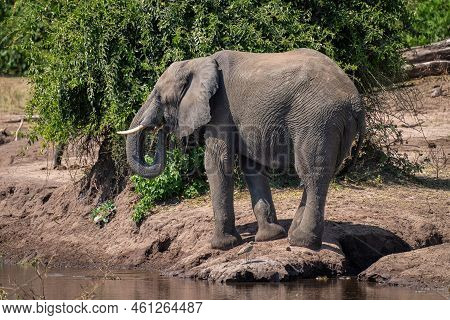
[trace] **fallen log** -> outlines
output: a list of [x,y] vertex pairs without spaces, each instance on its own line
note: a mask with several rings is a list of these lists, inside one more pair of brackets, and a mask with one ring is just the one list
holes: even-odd
[[410,63],[416,63],[427,62],[437,60],[450,60],[450,39],[442,41],[428,45],[415,47],[408,49],[402,50],[402,55],[405,60]]
[[402,56],[407,63],[405,69],[409,77],[413,78],[437,75],[446,74],[449,72],[450,68],[450,38],[436,43],[423,46],[414,47],[409,49],[402,50]]
[[39,115],[34,115],[30,117],[24,116],[20,116],[16,118],[13,118],[8,120],[2,121],[5,123],[18,123],[24,121],[36,120],[40,118]]
[[450,69],[450,60],[441,60],[437,61],[433,61],[418,63],[411,65],[405,65],[405,69],[407,72],[409,77],[414,78],[430,76],[434,76],[448,73]]

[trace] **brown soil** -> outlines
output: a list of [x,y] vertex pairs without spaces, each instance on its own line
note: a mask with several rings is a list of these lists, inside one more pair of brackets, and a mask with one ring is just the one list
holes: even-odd
[[410,286],[418,288],[444,288],[448,290],[442,290],[442,295],[448,299],[450,298],[450,291],[446,288],[450,288],[450,243],[446,243],[439,245],[433,246],[409,252],[389,255],[382,258],[359,275],[358,279],[373,281],[395,285]]
[[[430,150],[429,145],[434,146],[434,151],[442,149],[447,156],[450,157],[450,122],[449,118],[450,112],[450,76],[445,75],[441,76],[431,77],[411,81],[405,91],[418,98],[414,104],[417,112],[416,118],[411,113],[401,120],[395,121],[402,131],[402,135],[404,140],[404,145],[401,146],[400,151],[407,153],[411,159],[424,159],[430,156]],[[441,87],[441,94],[437,96],[433,97],[433,92],[437,87]],[[420,123],[418,126],[416,119],[418,119]]]
[[[52,265],[58,266],[157,269],[166,274],[221,281],[260,280],[288,280],[293,278],[358,274],[383,256],[450,242],[450,191],[448,166],[441,170],[439,179],[434,179],[432,173],[424,173],[421,184],[396,184],[375,182],[363,185],[331,186],[326,209],[326,223],[324,243],[320,252],[289,246],[287,239],[255,244],[248,256],[238,254],[241,246],[225,252],[210,249],[209,244],[213,224],[212,209],[208,196],[171,205],[159,206],[138,228],[130,219],[133,206],[137,199],[129,186],[114,200],[117,208],[113,219],[102,228],[92,222],[90,212],[98,203],[98,198],[82,196],[78,182],[83,170],[46,170],[50,152],[42,152],[38,144],[27,147],[25,140],[13,141],[8,136],[0,147],[0,252],[8,262],[28,261],[36,257],[48,260],[52,257]],[[434,105],[426,103],[420,113],[426,116],[424,125],[441,129],[429,131],[428,141],[434,141],[445,148],[449,147],[448,125],[449,113],[447,95],[432,99]],[[236,225],[246,242],[252,241],[256,231],[256,224],[247,192],[236,192],[235,199]],[[274,199],[280,222],[288,228],[300,199],[302,190],[274,190]],[[418,81],[416,88],[428,96],[428,86],[439,83],[445,86],[444,95],[448,93],[448,78],[437,77]],[[427,147],[422,145],[423,152],[427,152]],[[0,121],[0,129],[6,125]]]

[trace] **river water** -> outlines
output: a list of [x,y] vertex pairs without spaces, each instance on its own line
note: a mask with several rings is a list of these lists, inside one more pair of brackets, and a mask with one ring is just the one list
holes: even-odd
[[134,271],[117,271],[105,276],[105,272],[100,270],[49,269],[43,272],[41,281],[34,267],[4,264],[0,263],[0,288],[7,292],[7,299],[32,299],[43,295],[47,299],[78,299],[87,297],[97,299],[190,299],[194,300],[199,299],[443,299],[437,292],[427,291],[420,292],[404,288],[384,286],[371,283],[359,282],[354,279],[300,280],[287,283],[245,283],[228,285],[207,283],[207,281],[198,281],[160,276],[157,272]]

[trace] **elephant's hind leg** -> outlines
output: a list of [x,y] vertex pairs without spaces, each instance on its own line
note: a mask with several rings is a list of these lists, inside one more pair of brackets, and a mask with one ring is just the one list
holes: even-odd
[[268,179],[264,174],[260,165],[249,159],[243,157],[241,160],[241,167],[244,174],[244,177],[251,195],[252,206],[258,225],[258,230],[255,236],[255,241],[266,241],[278,239],[285,237],[286,233],[283,227],[278,223],[270,189]]
[[308,142],[296,150],[295,158],[297,171],[305,186],[304,194],[301,202],[288,233],[289,241],[291,245],[305,247],[315,250],[321,249],[323,230],[324,232],[324,210],[328,188],[336,167],[336,161],[337,151],[335,147],[339,145],[331,139],[316,139],[312,138],[307,140]]
[[211,243],[211,247],[215,249],[227,250],[242,243],[242,239],[235,227],[235,218],[233,204],[233,179],[232,175],[233,161],[233,155],[231,151],[230,144],[221,139],[213,137],[206,138],[205,161],[205,167],[210,187],[210,191],[214,214],[215,226],[214,234]]

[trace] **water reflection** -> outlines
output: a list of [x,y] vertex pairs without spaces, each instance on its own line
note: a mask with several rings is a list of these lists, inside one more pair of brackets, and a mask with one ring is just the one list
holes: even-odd
[[92,292],[95,299],[241,299],[439,299],[443,298],[436,292],[418,292],[404,288],[390,287],[385,287],[369,283],[359,282],[353,279],[347,280],[303,280],[287,283],[245,283],[229,285],[214,284],[203,281],[162,277],[154,272],[132,271],[120,271],[114,272],[114,276],[107,280],[102,279],[103,275],[100,271],[88,270],[50,269],[43,283],[38,279],[32,280],[37,277],[34,268],[12,265],[0,264],[0,287],[5,288],[10,299],[16,297],[31,299],[31,289],[36,295],[40,295],[43,288],[46,299],[76,299],[87,293]]

